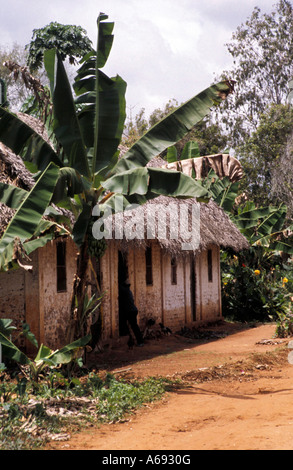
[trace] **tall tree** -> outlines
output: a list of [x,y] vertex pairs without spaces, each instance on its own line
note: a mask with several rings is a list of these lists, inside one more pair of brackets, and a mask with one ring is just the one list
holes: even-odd
[[[256,130],[252,132],[245,142],[239,149],[241,153],[241,158],[240,158],[245,175],[241,183],[241,188],[257,205],[267,205],[271,203],[275,204],[288,202],[288,198],[283,197],[287,193],[286,189],[293,167],[289,165],[292,155],[290,152],[290,145],[292,153],[292,140],[288,140],[292,133],[293,127],[293,109],[288,105],[279,104],[270,106],[264,113],[259,116],[259,124]],[[285,176],[286,172],[286,178],[281,178],[281,175]]]
[[227,47],[234,61],[233,69],[224,72],[222,78],[228,76],[236,82],[233,96],[228,100],[220,111],[220,122],[225,124],[231,145],[235,148],[243,144],[252,131],[256,130],[260,120],[260,116],[265,110],[267,106],[285,104],[289,91],[289,82],[293,76],[293,9],[289,0],[279,0],[270,14],[261,14],[260,7],[255,7],[251,15],[244,24],[238,27]]
[[26,66],[26,57],[27,55],[25,49],[15,42],[11,48],[5,47],[0,47],[0,77],[5,81],[7,90],[7,98],[10,108],[14,110],[18,110],[21,106],[24,101],[28,98],[29,92],[24,83],[21,79],[17,80],[18,76],[18,73],[12,73],[5,65],[6,62],[13,62],[18,64],[22,68]]
[[30,43],[26,46],[26,50],[28,51],[27,64],[32,72],[35,72],[43,66],[44,52],[55,47],[57,49],[62,60],[69,59],[70,64],[75,64],[77,59],[82,58],[86,53],[91,51],[93,47],[91,41],[87,36],[87,32],[79,26],[71,25],[65,25],[55,22],[51,22],[50,24],[42,28],[36,29],[33,30],[33,35]]
[[271,189],[273,197],[284,202],[288,209],[287,213],[289,218],[293,221],[293,123],[292,121],[291,131],[286,143],[282,148],[280,152],[279,157],[272,171],[272,185]]

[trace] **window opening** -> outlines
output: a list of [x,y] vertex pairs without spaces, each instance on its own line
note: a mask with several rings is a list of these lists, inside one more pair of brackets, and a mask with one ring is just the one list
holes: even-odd
[[63,292],[67,290],[67,285],[66,264],[66,243],[64,242],[58,242],[56,246],[57,254],[57,292]]
[[176,258],[171,258],[171,284],[173,285],[177,285],[177,262]]
[[145,252],[146,268],[146,285],[152,285],[153,283],[152,261],[152,249],[151,247],[147,247]]
[[212,250],[209,249],[207,253],[208,261],[208,280],[209,282],[213,282],[213,273],[212,256]]

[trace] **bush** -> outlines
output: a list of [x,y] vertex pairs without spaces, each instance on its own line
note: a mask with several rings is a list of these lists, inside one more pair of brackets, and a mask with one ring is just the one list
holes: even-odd
[[222,297],[223,315],[233,320],[240,321],[277,321],[283,316],[290,315],[292,303],[291,299],[293,282],[293,274],[292,263],[283,264],[280,256],[269,254],[261,247],[253,247],[246,253],[242,253],[236,256],[227,253],[223,253],[222,258]]

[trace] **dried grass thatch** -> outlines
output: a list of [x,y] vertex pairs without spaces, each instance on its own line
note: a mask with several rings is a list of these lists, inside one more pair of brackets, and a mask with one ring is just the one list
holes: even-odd
[[[249,248],[248,242],[238,229],[232,222],[227,214],[215,202],[211,201],[208,203],[198,203],[195,198],[183,200],[164,196],[160,196],[136,208],[125,212],[122,214],[116,214],[112,216],[112,239],[117,245],[120,250],[125,252],[134,247],[145,249],[150,243],[151,239],[155,239],[163,250],[172,256],[176,257],[189,255],[191,252],[195,255],[207,249],[212,245],[224,248],[230,248],[236,252]],[[191,235],[193,211],[193,207],[197,208],[196,215],[200,217],[196,222],[199,229],[199,243],[196,248],[182,249],[183,246],[191,240]],[[162,218],[163,210],[166,215],[166,229],[165,236],[161,238],[158,233],[158,223]],[[150,213],[152,218],[154,216],[156,232],[150,239],[148,220],[150,220]],[[183,205],[188,215],[188,224],[181,224],[180,219],[180,212]],[[171,228],[178,227],[178,237],[174,239]],[[129,229],[131,226],[133,230],[132,233],[124,229]],[[143,228],[140,232],[138,226]],[[111,219],[107,219],[109,224]]]
[[[112,239],[122,252],[134,247],[146,249],[150,242],[147,231],[147,224],[149,212],[156,211],[156,224],[161,214],[157,210],[156,205],[167,209],[166,238],[155,237],[161,248],[172,256],[183,256],[188,254],[192,251],[195,255],[213,245],[223,248],[229,248],[237,252],[250,247],[247,240],[233,223],[229,217],[215,202],[211,201],[207,204],[199,203],[194,199],[177,199],[164,196],[160,196],[133,210],[124,212],[123,216],[119,214],[112,217]],[[201,179],[206,177],[211,168],[220,178],[227,177],[234,182],[242,179],[243,173],[240,163],[233,157],[227,154],[213,155],[180,161],[169,164],[160,156],[155,157],[148,163],[146,167],[160,168],[181,171],[190,176],[195,176],[196,179]],[[192,213],[192,208],[195,204],[200,211],[200,234],[198,247],[194,250],[182,250],[182,245],[190,240]],[[124,229],[131,220],[144,221],[144,236],[133,237],[128,238]],[[184,233],[183,228],[178,226],[178,215],[183,204],[188,210],[189,225]],[[177,224],[180,236],[176,239],[172,239],[170,228],[173,224]],[[117,239],[117,234],[123,234],[123,239]],[[134,232],[137,232],[134,224]]]

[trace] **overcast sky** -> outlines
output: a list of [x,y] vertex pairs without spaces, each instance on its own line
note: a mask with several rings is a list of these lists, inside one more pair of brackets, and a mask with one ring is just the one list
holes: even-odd
[[0,46],[8,46],[16,42],[25,46],[30,42],[33,29],[41,28],[53,21],[65,24],[73,24],[83,27],[94,44],[96,43],[96,18],[100,12],[107,14],[110,20],[115,22],[113,48],[104,71],[111,76],[118,74],[127,82],[127,101],[128,111],[134,115],[144,106],[147,114],[157,107],[163,107],[171,99],[176,99],[180,104],[212,84],[216,76],[233,65],[225,44],[230,41],[232,34],[251,14],[255,6],[260,6],[262,13],[270,13],[278,0],[48,0],[0,0]]

